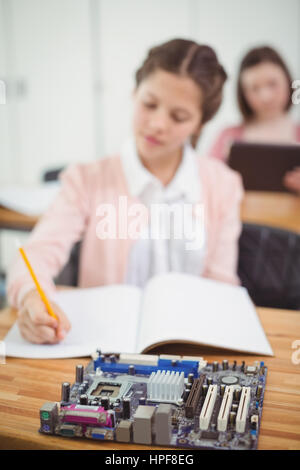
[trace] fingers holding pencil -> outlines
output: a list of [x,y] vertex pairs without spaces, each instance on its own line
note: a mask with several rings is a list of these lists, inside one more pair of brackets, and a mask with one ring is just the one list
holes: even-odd
[[50,344],[56,344],[64,339],[71,327],[71,325],[67,317],[61,309],[55,303],[51,302],[51,305],[56,315],[58,320],[49,315],[46,308],[37,291],[32,290],[24,297],[21,308],[18,313],[18,323],[21,334],[23,338],[31,342],[39,344],[47,343]]
[[31,264],[24,249],[20,244],[16,239],[16,244],[21,255],[34,283],[37,290],[30,291],[23,300],[23,303],[18,315],[18,322],[20,331],[24,339],[40,344],[45,343],[54,344],[64,339],[71,326],[68,319],[61,309],[54,303],[49,301],[39,282]]

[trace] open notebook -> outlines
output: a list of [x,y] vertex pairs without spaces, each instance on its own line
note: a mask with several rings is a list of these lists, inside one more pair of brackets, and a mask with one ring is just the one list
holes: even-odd
[[31,344],[22,339],[16,323],[5,337],[6,356],[34,358],[61,358],[87,356],[99,347],[104,352],[111,351],[133,353],[147,352],[152,346],[168,342],[185,342],[212,346],[250,353],[265,355],[274,355],[252,303],[245,288],[232,286],[215,281],[177,273],[169,273],[153,277],[148,283],[144,290],[129,285],[117,285],[85,289],[77,289],[58,292],[53,300],[57,302],[69,317],[73,327],[64,341],[56,345],[37,345]]

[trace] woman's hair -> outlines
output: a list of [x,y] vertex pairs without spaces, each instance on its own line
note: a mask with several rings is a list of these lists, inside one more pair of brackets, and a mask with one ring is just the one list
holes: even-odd
[[286,105],[285,110],[289,109],[292,103],[292,93],[293,91],[291,87],[292,79],[291,75],[287,66],[280,55],[273,48],[266,46],[251,49],[247,54],[246,54],[241,63],[238,76],[237,89],[237,94],[238,104],[245,121],[249,121],[254,115],[253,111],[250,107],[246,99],[242,85],[241,80],[241,76],[243,71],[259,64],[266,63],[272,63],[280,66],[285,74],[287,80],[287,84],[290,88],[290,95]]
[[[227,75],[223,67],[218,61],[216,54],[212,48],[206,45],[200,45],[193,41],[182,39],[174,39],[150,49],[146,58],[141,67],[137,70],[135,76],[137,88],[143,80],[159,69],[179,75],[189,77],[198,85],[201,90],[202,102],[202,119],[201,124],[203,125],[213,117],[219,108],[222,100],[222,92],[224,83],[227,79]],[[198,134],[192,136],[191,143],[195,148],[200,133],[200,129]]]

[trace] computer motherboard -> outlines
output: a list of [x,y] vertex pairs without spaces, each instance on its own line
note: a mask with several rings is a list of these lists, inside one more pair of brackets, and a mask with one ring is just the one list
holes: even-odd
[[92,359],[85,369],[81,364],[76,366],[74,385],[64,381],[61,388],[61,402],[46,402],[40,410],[40,432],[45,434],[140,444],[199,449],[257,449],[266,381],[267,369],[264,363],[257,361],[250,365],[234,361],[230,363],[226,359],[209,363],[201,357],[160,355],[114,354],[103,354],[99,350],[92,355]]

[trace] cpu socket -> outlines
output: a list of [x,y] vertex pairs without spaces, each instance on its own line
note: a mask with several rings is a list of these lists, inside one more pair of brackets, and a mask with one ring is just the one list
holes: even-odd
[[96,378],[90,387],[87,392],[88,397],[92,400],[96,398],[100,398],[107,397],[109,398],[111,403],[117,400],[121,400],[124,395],[128,393],[133,383],[125,381],[122,383],[112,380],[100,378]]

